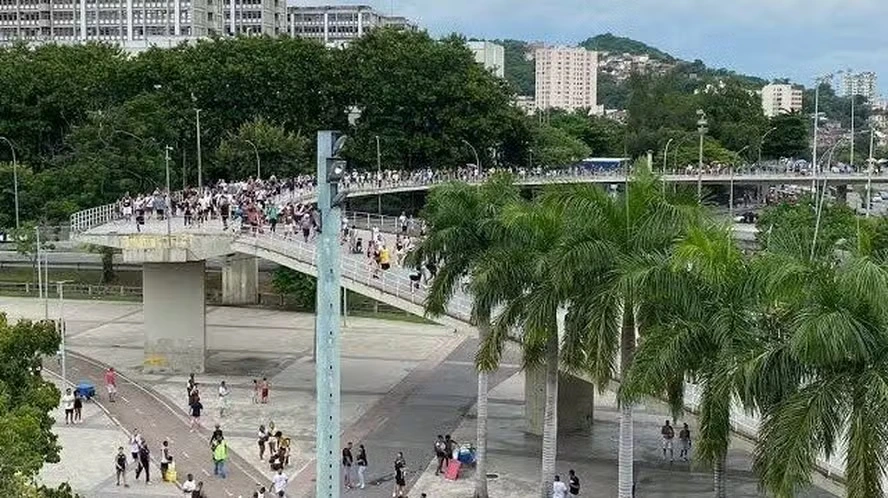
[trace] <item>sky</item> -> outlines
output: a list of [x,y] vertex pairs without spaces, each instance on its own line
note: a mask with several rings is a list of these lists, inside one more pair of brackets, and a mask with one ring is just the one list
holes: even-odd
[[722,67],[768,79],[785,77],[810,87],[817,76],[847,69],[877,72],[880,92],[888,98],[888,0],[355,0],[291,1],[295,5],[360,3],[413,19],[435,36],[458,32],[468,37],[487,38],[510,38],[572,45],[591,36],[608,32],[642,41],[685,60],[701,59],[710,67]]

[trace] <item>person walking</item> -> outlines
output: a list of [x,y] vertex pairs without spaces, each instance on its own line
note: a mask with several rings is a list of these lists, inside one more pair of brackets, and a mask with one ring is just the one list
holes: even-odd
[[679,432],[680,453],[679,458],[686,462],[689,460],[689,452],[691,445],[691,436],[688,424],[684,423],[682,428]]
[[407,465],[402,452],[398,452],[394,462],[395,480],[395,484],[392,496],[394,498],[405,496],[404,492],[406,485],[406,475]]
[[220,418],[224,418],[225,414],[229,407],[229,399],[230,391],[226,384],[224,380],[222,380],[218,389],[218,402],[219,414]]
[[117,389],[116,372],[113,367],[109,367],[107,371],[104,374],[104,381],[107,393],[108,393],[109,402],[116,402],[117,393]]
[[74,423],[81,422],[82,420],[82,412],[83,400],[79,392],[74,392]]
[[569,469],[568,484],[569,492],[571,496],[578,496],[580,489],[580,480],[576,475],[574,469]]
[[451,434],[447,434],[444,439],[445,445],[445,462],[444,460],[445,470],[449,466],[451,461],[453,457],[454,451],[457,447],[457,442],[451,438]]
[[61,403],[63,407],[65,416],[65,424],[74,423],[74,407],[75,397],[72,393],[72,389],[67,388],[64,394],[61,399]]
[[196,398],[191,402],[190,407],[191,416],[190,431],[188,432],[193,432],[201,427],[200,421],[201,413],[203,409],[203,406],[198,398]]
[[167,480],[167,474],[169,467],[170,463],[172,459],[169,446],[169,441],[165,439],[162,443],[160,462],[160,468],[162,480]]
[[443,436],[439,434],[436,439],[434,446],[434,451],[438,462],[437,467],[435,473],[436,476],[440,474],[446,470],[444,467],[446,446]]
[[115,458],[116,486],[120,486],[122,480],[125,488],[129,488],[126,478],[127,457],[122,446],[120,446],[116,455]]
[[365,448],[363,444],[359,444],[359,447],[356,460],[358,477],[359,483],[359,488],[364,490],[365,486],[365,472],[368,465],[368,461],[366,452]]
[[276,495],[281,492],[285,492],[289,479],[287,475],[283,471],[283,469],[278,469],[277,473],[272,477],[272,485],[273,493]]
[[252,379],[252,391],[251,404],[259,404],[260,391],[259,384],[257,379]]
[[352,452],[353,442],[348,442],[346,447],[342,451],[342,462],[344,485],[346,489],[352,489],[351,476],[352,468],[354,461]]
[[568,489],[565,483],[561,481],[559,475],[555,475],[552,490],[552,498],[566,498],[566,494]]
[[264,376],[260,384],[260,402],[267,405],[269,397],[270,385],[268,379]]
[[225,465],[228,458],[228,446],[223,436],[219,436],[212,451],[214,464],[214,475],[218,476],[223,479],[227,477]]
[[266,429],[264,425],[260,425],[258,431],[258,439],[257,441],[259,449],[259,457],[260,461],[264,460],[264,456],[267,443],[270,437],[269,433]]
[[140,445],[141,447],[142,438],[137,428],[132,431],[132,436],[130,439],[130,450],[133,462],[136,463],[138,462],[139,453]]
[[662,446],[663,457],[665,461],[666,454],[668,448],[671,463],[674,459],[673,441],[675,434],[674,429],[671,425],[669,420],[666,420],[664,425],[661,428]]
[[189,473],[186,477],[186,479],[183,483],[181,489],[183,492],[185,497],[191,497],[193,492],[197,489],[197,483],[195,482],[193,474]]
[[150,451],[148,445],[145,441],[142,441],[138,452],[138,464],[136,470],[135,479],[138,480],[140,473],[144,470],[146,485],[150,485]]

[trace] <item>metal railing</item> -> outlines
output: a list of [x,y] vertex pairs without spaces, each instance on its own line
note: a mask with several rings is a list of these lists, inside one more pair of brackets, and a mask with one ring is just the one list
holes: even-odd
[[[362,254],[353,254],[343,251],[341,259],[341,279],[376,289],[383,293],[422,307],[429,295],[425,284],[410,280],[411,270],[393,265],[390,269],[374,271],[374,263]],[[313,267],[316,265],[316,247],[312,241],[305,243],[301,237],[289,237],[263,230],[262,233],[248,233],[239,237],[234,242],[262,249]],[[470,296],[460,290],[447,305],[446,315],[466,323],[470,323],[472,304]]]

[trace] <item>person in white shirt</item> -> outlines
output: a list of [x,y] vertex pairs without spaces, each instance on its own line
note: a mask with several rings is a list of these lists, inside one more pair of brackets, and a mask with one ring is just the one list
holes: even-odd
[[225,416],[225,412],[229,409],[229,397],[230,391],[227,386],[225,381],[221,381],[221,383],[218,389],[219,405],[219,414],[220,418]]
[[183,492],[186,497],[190,497],[192,492],[196,489],[196,485],[193,474],[188,473],[186,479],[186,481],[182,484],[182,488],[181,488]]
[[553,487],[552,498],[566,498],[566,494],[568,489],[566,484],[560,480],[560,476],[556,474],[554,478]]
[[75,397],[72,393],[72,391],[69,387],[61,398],[61,402],[63,406],[65,417],[65,424],[74,423],[74,413]]
[[277,473],[273,476],[272,480],[273,490],[275,494],[277,494],[285,490],[288,483],[288,475],[284,474],[282,469],[279,469]]

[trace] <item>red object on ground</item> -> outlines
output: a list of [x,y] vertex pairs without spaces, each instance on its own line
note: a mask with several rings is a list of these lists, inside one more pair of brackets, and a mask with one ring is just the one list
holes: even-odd
[[454,459],[450,461],[450,462],[446,470],[444,475],[445,479],[452,480],[457,480],[461,464],[458,460]]

